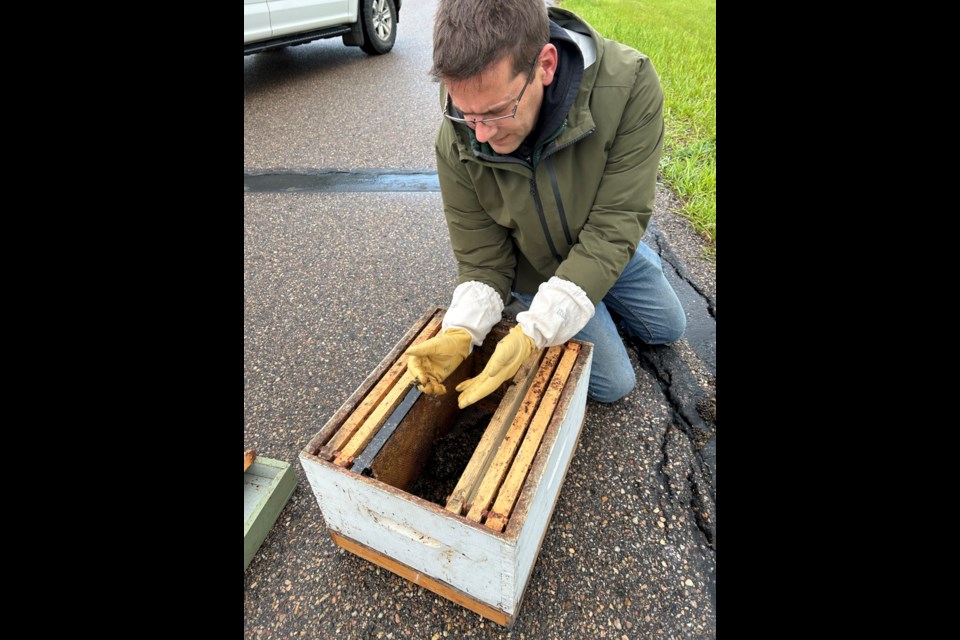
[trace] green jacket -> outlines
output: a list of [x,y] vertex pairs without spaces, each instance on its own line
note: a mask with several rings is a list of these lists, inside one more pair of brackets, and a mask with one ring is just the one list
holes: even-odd
[[487,145],[478,145],[471,129],[444,119],[436,140],[437,169],[451,242],[458,265],[458,283],[477,281],[488,284],[508,303],[511,291],[534,294],[540,284],[555,275],[580,286],[595,306],[602,300],[632,257],[651,215],[663,135],[663,96],[657,73],[647,56],[617,42],[601,37],[592,27],[567,10],[549,7],[549,17],[561,27],[593,36],[597,60],[584,71],[579,90],[560,133],[534,155],[532,164],[493,152]]

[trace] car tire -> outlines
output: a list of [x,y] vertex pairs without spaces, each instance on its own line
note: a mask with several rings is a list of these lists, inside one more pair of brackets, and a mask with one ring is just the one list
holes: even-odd
[[364,42],[361,46],[362,50],[370,55],[379,55],[389,52],[393,47],[396,38],[397,20],[397,13],[394,0],[361,0],[361,9],[364,32]]

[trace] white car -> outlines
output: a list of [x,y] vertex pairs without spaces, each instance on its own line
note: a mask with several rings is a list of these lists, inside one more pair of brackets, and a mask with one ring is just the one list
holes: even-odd
[[344,44],[351,46],[360,46],[362,50],[371,55],[383,54],[391,50],[395,41],[401,0],[244,0],[244,55],[279,49],[291,45],[303,44],[317,39],[342,36]]

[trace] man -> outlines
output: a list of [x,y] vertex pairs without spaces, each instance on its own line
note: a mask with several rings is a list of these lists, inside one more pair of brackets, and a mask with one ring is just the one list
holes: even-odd
[[461,409],[495,391],[536,350],[562,343],[573,337],[595,344],[588,396],[599,402],[613,402],[632,390],[636,378],[613,318],[618,318],[628,333],[651,345],[679,340],[687,322],[678,298],[663,275],[659,257],[640,240],[651,215],[663,135],[663,97],[657,74],[646,55],[603,37],[569,11],[544,5],[542,0],[440,0],[435,20],[432,76],[440,80],[443,121],[436,140],[437,167],[451,244],[458,263],[458,282],[438,336],[408,350],[409,368],[425,393],[445,393],[443,382],[498,322],[512,292],[515,306],[526,309],[515,316],[518,324],[500,341],[481,374],[456,386]]

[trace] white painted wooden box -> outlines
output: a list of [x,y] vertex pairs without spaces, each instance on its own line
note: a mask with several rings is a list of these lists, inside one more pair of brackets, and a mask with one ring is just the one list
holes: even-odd
[[[404,350],[432,325],[437,326],[445,310],[440,308],[428,310],[302,451],[299,457],[333,540],[344,548],[504,626],[513,625],[583,425],[592,357],[592,344],[576,342],[579,352],[561,389],[553,380],[555,409],[540,422],[545,425],[524,479],[512,481],[520,489],[502,532],[406,491],[428,459],[434,439],[446,432],[459,411],[450,383],[446,396],[421,396],[376,458],[372,478],[345,467],[333,459],[328,445],[354,414],[367,411],[384,379],[405,369]],[[500,336],[510,327],[501,322],[479,350],[470,370],[466,362],[447,382],[468,378],[483,366]],[[534,394],[536,385],[527,384],[527,394]],[[516,374],[515,385],[526,402]],[[504,392],[502,406],[511,392]]]

